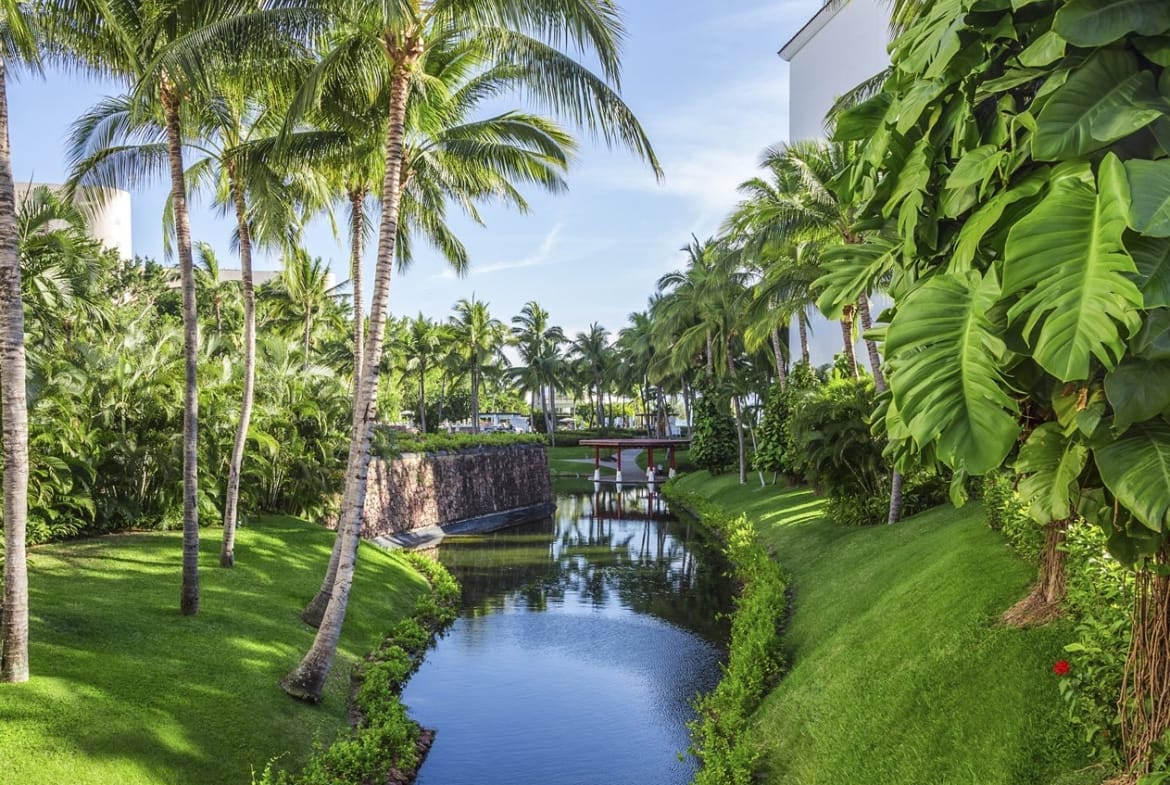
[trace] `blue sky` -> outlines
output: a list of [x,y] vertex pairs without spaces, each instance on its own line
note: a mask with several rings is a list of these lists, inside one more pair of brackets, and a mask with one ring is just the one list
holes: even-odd
[[[658,276],[685,263],[680,250],[694,232],[701,239],[715,232],[736,199],[735,185],[754,175],[761,150],[787,138],[788,67],[775,53],[821,6],[821,0],[731,0],[719,4],[694,0],[627,0],[622,4],[629,36],[624,52],[622,94],[646,128],[666,173],[659,184],[647,166],[623,150],[610,151],[585,140],[569,174],[569,192],[558,196],[530,193],[528,214],[488,207],[485,229],[463,219],[453,222],[471,257],[471,274],[462,280],[450,274],[435,254],[418,243],[414,267],[393,282],[390,310],[397,315],[423,314],[445,320],[456,300],[474,295],[489,302],[492,314],[506,322],[530,299],[538,301],[571,336],[596,320],[613,332],[625,325],[630,312],[643,309]],[[110,90],[109,86],[52,74],[44,81],[26,77],[9,86],[12,154],[16,181],[60,182],[66,177],[62,148],[71,121]],[[162,259],[161,209],[166,190],[162,184],[132,191],[134,253]],[[193,236],[216,247],[222,266],[238,266],[228,248],[232,222],[197,208],[192,221]],[[347,252],[321,221],[310,229],[307,242],[310,253],[330,261],[338,280],[345,280]],[[367,258],[366,281],[372,280],[372,258]],[[275,258],[256,266],[274,268]]]

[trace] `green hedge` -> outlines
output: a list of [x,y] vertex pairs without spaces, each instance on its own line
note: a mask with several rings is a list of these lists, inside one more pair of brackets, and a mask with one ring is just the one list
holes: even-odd
[[673,482],[667,482],[661,491],[668,500],[691,511],[720,537],[740,588],[733,617],[728,660],[723,669],[723,677],[713,691],[697,699],[695,706],[698,716],[689,726],[692,740],[690,751],[703,765],[693,781],[697,785],[752,785],[759,753],[748,720],[766,693],[782,675],[786,664],[780,649],[781,633],[788,609],[787,580],[781,569],[759,542],[752,522],[743,514],[732,517],[701,496],[680,491]]
[[373,456],[381,458],[394,458],[406,453],[454,452],[487,447],[502,447],[529,444],[547,445],[546,438],[542,434],[494,432],[477,434],[459,433],[438,433],[416,434],[378,426],[374,432],[371,449]]
[[408,716],[406,708],[400,701],[400,693],[407,680],[416,670],[436,635],[456,618],[460,592],[459,584],[440,563],[421,554],[407,553],[407,558],[430,582],[432,591],[419,599],[413,615],[397,624],[380,647],[354,669],[351,713],[359,718],[352,730],[327,747],[317,749],[299,774],[276,773],[271,761],[258,778],[253,777],[253,785],[361,785],[372,782],[390,782],[394,773],[415,772],[420,764],[420,726]]

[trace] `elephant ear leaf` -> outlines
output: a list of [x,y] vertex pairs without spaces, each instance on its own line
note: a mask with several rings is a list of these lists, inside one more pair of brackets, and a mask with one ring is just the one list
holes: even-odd
[[1133,426],[1115,441],[1094,451],[1095,461],[1102,479],[1108,489],[1127,510],[1145,527],[1155,532],[1165,532],[1170,515],[1170,425],[1160,421],[1152,421]]
[[962,467],[976,476],[999,466],[1011,450],[1019,433],[1016,402],[1005,392],[999,364],[1006,350],[987,314],[999,298],[999,284],[993,272],[984,277],[974,270],[963,274],[935,276],[906,296],[888,329],[885,343],[888,382],[901,419],[920,448],[936,441],[937,456],[952,467]]
[[[1078,168],[1059,178],[1034,210],[1011,228],[1005,248],[1004,296],[1020,295],[1008,312],[1012,323],[1023,322],[1023,333],[1037,363],[1062,382],[1088,379],[1091,359],[1095,358],[1111,370],[1125,351],[1126,340],[1139,329],[1143,297],[1132,279],[1138,271],[1121,240],[1126,227],[1128,187],[1121,162],[1111,153],[1102,161],[1097,191],[1093,190],[1091,177],[1077,176]],[[1088,163],[1079,168],[1087,175]]]
[[1054,32],[1076,47],[1094,47],[1106,45],[1133,31],[1146,36],[1156,35],[1170,30],[1170,5],[1163,0],[1113,0],[1107,3],[1100,0],[1071,0],[1055,14]]
[[1139,68],[1136,56],[1128,52],[1116,50],[1101,50],[1070,75],[1065,83],[1053,91],[1037,117],[1037,130],[1033,140],[1033,157],[1041,162],[1074,159],[1100,149],[1145,127],[1164,116],[1167,101],[1159,94],[1153,72]]
[[1021,447],[1016,462],[1016,471],[1023,476],[1019,484],[1019,492],[1028,505],[1030,516],[1039,523],[1045,524],[1051,521],[1069,518],[1071,501],[1077,480],[1087,462],[1088,448],[1075,437],[1066,437],[1058,423],[1048,422],[1036,428]]

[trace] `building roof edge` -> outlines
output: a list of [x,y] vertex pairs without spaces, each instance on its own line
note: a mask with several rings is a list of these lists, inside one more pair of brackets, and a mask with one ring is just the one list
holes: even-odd
[[778,56],[790,63],[793,58],[846,4],[840,0],[827,0],[818,12],[793,36],[778,50]]

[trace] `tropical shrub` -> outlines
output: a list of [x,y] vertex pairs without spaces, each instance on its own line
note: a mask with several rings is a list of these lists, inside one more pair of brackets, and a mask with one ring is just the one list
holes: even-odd
[[695,465],[714,474],[720,473],[736,461],[738,450],[734,421],[730,413],[729,396],[719,394],[711,384],[696,386],[696,397],[692,411],[694,430],[690,451],[692,460]]
[[1016,490],[1014,475],[1006,471],[989,472],[982,479],[981,493],[988,525],[992,530],[1001,532],[1005,538],[1022,557],[1033,563],[1038,559],[1044,544],[1043,529],[1029,516],[1027,504]]

